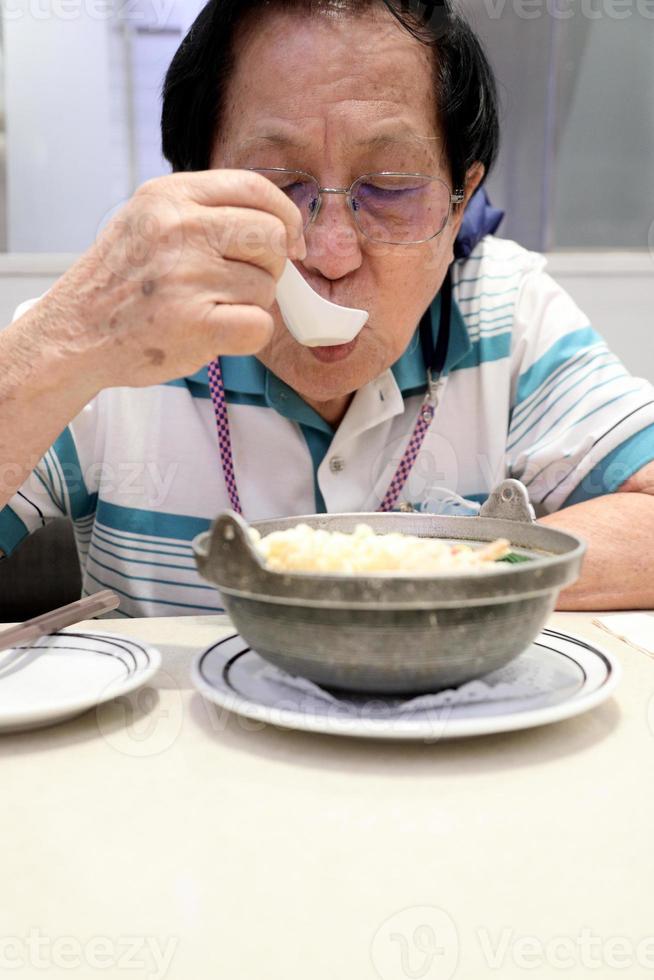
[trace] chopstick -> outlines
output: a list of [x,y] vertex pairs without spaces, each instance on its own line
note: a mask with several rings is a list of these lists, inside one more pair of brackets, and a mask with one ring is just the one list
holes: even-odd
[[118,596],[110,590],[104,590],[28,620],[23,623],[0,632],[0,651],[30,643],[39,638],[58,631],[63,628],[112,610],[118,607],[120,601]]

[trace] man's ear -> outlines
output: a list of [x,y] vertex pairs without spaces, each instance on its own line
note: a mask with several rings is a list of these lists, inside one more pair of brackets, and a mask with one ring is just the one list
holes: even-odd
[[465,197],[463,202],[455,207],[456,209],[453,213],[453,242],[456,238],[460,229],[466,207],[471,198],[483,180],[485,173],[485,169],[482,163],[476,162],[471,166],[467,172],[464,190]]
[[485,175],[485,166],[480,162],[476,162],[467,171],[464,191],[465,193],[465,201],[461,206],[464,210],[469,201],[480,185]]

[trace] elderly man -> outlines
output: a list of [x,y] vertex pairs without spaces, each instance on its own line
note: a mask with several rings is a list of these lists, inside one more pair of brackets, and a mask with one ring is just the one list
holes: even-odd
[[[471,512],[507,474],[523,480],[542,522],[579,533],[590,543],[584,576],[562,599],[564,609],[654,606],[654,390],[628,374],[570,299],[545,273],[541,257],[483,233],[472,251],[461,244],[463,213],[494,162],[498,141],[496,93],[489,65],[470,27],[447,6],[374,0],[212,0],[200,15],[167,72],[163,110],[163,145],[175,173],[143,185],[85,255],[37,302],[24,305],[2,335],[0,545],[7,554],[47,519],[66,513],[74,522],[87,593],[108,586],[119,592],[123,616],[195,613],[217,609],[217,595],[195,573],[189,541],[220,511],[233,505],[249,519],[325,511],[365,511],[410,505],[419,510]],[[353,344],[312,349],[299,345],[284,325],[274,294],[288,257],[323,298],[370,312],[368,323]]]

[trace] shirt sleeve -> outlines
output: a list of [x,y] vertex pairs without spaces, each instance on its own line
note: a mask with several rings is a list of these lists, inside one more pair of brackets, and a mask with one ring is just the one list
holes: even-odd
[[525,484],[537,513],[542,516],[567,506],[616,491],[626,480],[654,458],[654,388],[648,381],[632,376],[609,348],[568,294],[545,272],[542,265],[526,273],[517,299],[512,355],[512,383],[510,422],[507,446],[508,473]]
[[[95,457],[97,405],[92,401],[64,430],[34,468],[24,483],[0,513],[0,550],[9,556],[27,536],[54,518],[66,516],[74,520],[79,520],[94,513],[98,496],[91,485],[98,480],[92,461]],[[14,315],[14,321],[38,300],[34,299],[20,305]]]

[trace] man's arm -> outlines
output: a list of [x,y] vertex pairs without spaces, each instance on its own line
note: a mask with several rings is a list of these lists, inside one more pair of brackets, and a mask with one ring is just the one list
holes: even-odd
[[[143,184],[79,260],[34,305],[0,333],[0,511],[10,503],[49,446],[92,399],[105,388],[153,386],[193,373],[219,354],[254,354],[267,344],[275,324],[271,313],[278,281],[289,258],[306,258],[301,214],[284,192],[259,174],[233,169],[168,175]],[[159,237],[144,244],[142,228],[155,228]]]
[[0,362],[2,369],[0,376],[0,510],[8,502],[30,473],[46,450],[71,420],[95,394],[94,389],[87,386],[83,375],[71,376],[71,366],[66,364],[47,343],[33,343],[37,335],[33,325],[42,314],[40,310],[34,309],[0,332]]
[[571,506],[540,519],[539,523],[573,533],[584,539],[588,546],[581,577],[578,582],[561,593],[557,609],[567,611],[631,609],[654,609],[654,461],[636,473],[614,493]]

